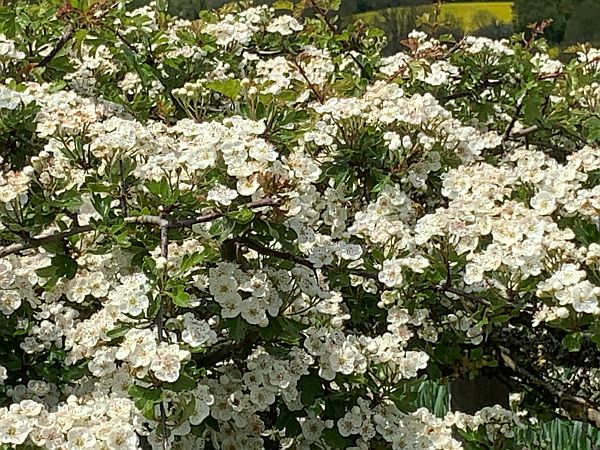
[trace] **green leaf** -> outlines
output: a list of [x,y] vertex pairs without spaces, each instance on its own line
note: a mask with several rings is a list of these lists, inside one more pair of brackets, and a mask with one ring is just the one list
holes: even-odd
[[194,396],[192,395],[188,401],[185,404],[183,408],[181,420],[187,420],[193,413],[194,415],[196,404],[196,400]]
[[131,328],[130,326],[124,325],[120,325],[115,328],[107,332],[106,334],[109,339],[115,339],[124,336]]
[[64,369],[63,376],[63,381],[70,382],[75,381],[90,373],[87,365],[87,361],[83,361],[77,365],[68,367]]
[[183,256],[182,261],[180,268],[181,272],[185,272],[189,270],[203,262],[205,258],[203,253],[196,252],[192,254]]
[[233,79],[229,79],[224,81],[213,81],[208,83],[207,86],[209,89],[213,91],[223,95],[231,99],[235,99],[239,95],[241,88],[241,84],[239,80]]
[[60,277],[60,276],[64,276],[70,279],[74,278],[78,268],[77,262],[68,255],[57,255],[52,258],[52,265],[56,267],[56,275]]
[[596,117],[591,117],[585,121],[585,128],[588,140],[591,141],[600,141],[600,118]]
[[334,449],[343,449],[348,447],[352,445],[352,440],[348,438],[344,438],[338,431],[337,426],[329,429],[325,429],[322,434],[324,442]]
[[161,390],[156,388],[148,388],[142,387],[138,385],[133,385],[129,388],[128,393],[132,398],[143,398],[147,400],[159,401],[162,396]]
[[261,328],[259,332],[262,338],[267,341],[277,341],[292,344],[297,344],[300,340],[302,336],[302,332],[307,326],[292,319],[280,316],[278,317],[271,318],[268,326]]
[[146,316],[151,319],[155,317],[158,313],[162,305],[162,300],[160,295],[158,295],[154,297],[150,296],[150,303],[148,308],[146,312]]
[[182,285],[178,285],[173,292],[169,294],[172,300],[173,304],[180,307],[189,307],[189,302],[190,296],[184,289]]
[[41,277],[50,279],[56,276],[56,267],[52,266],[49,266],[40,268],[35,271],[37,275]]
[[302,376],[298,382],[297,387],[301,394],[301,400],[303,405],[308,406],[313,405],[318,397],[322,396],[324,391],[321,382],[320,377],[314,374],[311,374]]
[[247,208],[242,208],[227,215],[227,216],[236,222],[244,224],[249,223],[253,219],[255,215],[253,211]]
[[172,192],[168,180],[164,179],[157,181],[150,181],[146,183],[146,187],[150,193],[164,200],[170,199]]
[[565,348],[570,352],[576,352],[580,350],[583,339],[583,334],[580,332],[575,332],[570,334],[569,334],[563,338],[562,343]]
[[245,337],[248,326],[247,322],[240,317],[238,317],[229,321],[228,320],[229,328],[229,333],[232,339],[236,342],[241,342]]
[[491,323],[501,323],[509,321],[511,317],[510,315],[500,315],[493,317],[488,321]]
[[172,383],[165,383],[165,387],[175,392],[191,391],[197,387],[197,382],[192,378],[183,372],[182,371],[178,379],[178,380]]
[[63,276],[70,279],[74,278],[78,268],[77,262],[68,255],[59,254],[52,257],[50,266],[44,267],[36,270],[36,274],[44,278],[52,279],[61,277]]
[[300,424],[297,419],[297,417],[302,415],[302,411],[291,411],[287,408],[285,404],[282,404],[278,415],[276,419],[275,426],[278,430],[285,430],[285,437],[294,437],[300,435],[302,431]]

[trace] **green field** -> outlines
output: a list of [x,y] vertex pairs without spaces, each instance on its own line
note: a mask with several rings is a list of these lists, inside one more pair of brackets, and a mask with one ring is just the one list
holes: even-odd
[[[512,14],[512,2],[475,2],[473,3],[464,2],[460,3],[442,3],[442,20],[448,20],[455,23],[466,32],[471,32],[485,25],[491,24],[494,20],[497,22],[511,22]],[[377,10],[356,15],[355,18],[363,20],[367,23],[377,24],[381,19],[380,14]],[[433,6],[420,6],[415,8],[421,13],[425,13],[433,10]]]

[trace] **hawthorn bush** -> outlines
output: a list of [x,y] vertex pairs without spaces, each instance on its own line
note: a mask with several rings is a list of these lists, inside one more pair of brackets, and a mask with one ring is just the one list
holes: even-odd
[[[21,449],[415,449],[518,448],[525,434],[553,416],[600,426],[598,391],[600,380],[600,185],[600,51],[581,46],[567,63],[549,58],[545,41],[516,36],[510,41],[470,38],[446,43],[415,31],[403,44],[407,51],[382,57],[383,32],[358,24],[338,29],[333,5],[317,0],[263,7],[232,4],[192,22],[168,17],[163,3],[128,11],[120,0],[44,0],[34,5],[19,1],[0,9],[0,106],[0,445]],[[471,380],[506,386],[512,403],[482,400],[476,413],[455,389],[452,412],[423,401],[423,389]]]

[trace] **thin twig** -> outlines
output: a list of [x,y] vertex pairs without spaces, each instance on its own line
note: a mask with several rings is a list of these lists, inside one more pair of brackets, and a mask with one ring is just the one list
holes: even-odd
[[57,42],[48,55],[43,58],[37,66],[43,67],[50,63],[54,58],[72,37],[74,35],[75,29],[72,23],[68,23],[65,27],[61,36]]
[[511,133],[509,137],[513,139],[524,137],[528,135],[533,133],[539,129],[538,125],[534,125],[527,128]]
[[578,396],[574,396],[566,393],[563,388],[555,386],[550,382],[540,377],[526,369],[524,365],[515,360],[513,355],[509,349],[501,345],[499,347],[501,358],[505,366],[519,376],[527,385],[547,394],[552,399],[554,403],[565,411],[566,415],[557,410],[558,414],[564,417],[588,423],[600,429],[600,413],[599,406],[590,400]]
[[119,160],[120,184],[119,191],[120,191],[119,196],[120,204],[123,215],[126,217],[128,216],[127,195],[127,187],[125,179],[124,168],[122,157],[120,157]]
[[[255,251],[260,254],[294,262],[297,264],[302,265],[314,271],[316,270],[315,265],[308,259],[286,252],[268,248],[246,237],[240,237],[232,239],[233,241]],[[373,279],[379,283],[378,278],[378,272],[374,271],[370,271],[363,269],[352,269],[348,268],[347,270],[350,274]],[[321,269],[330,270],[340,269],[338,267],[331,265],[324,265]]]
[[298,70],[308,85],[309,89],[314,93],[317,98],[318,102],[322,104],[324,103],[324,98],[322,94],[318,91],[317,91],[315,87],[309,79],[306,74],[303,68],[302,67],[296,60],[292,59],[292,62]]
[[[199,223],[208,222],[220,218],[226,214],[222,212],[211,212],[189,219],[184,219],[172,222],[159,216],[149,215],[132,216],[124,218],[124,222],[128,224],[141,224],[157,226],[163,228],[172,229],[187,228]],[[93,231],[95,226],[89,225],[77,226],[69,230],[38,238],[33,238],[25,242],[11,244],[0,249],[0,258],[26,250],[39,247],[50,243],[59,241],[72,236]],[[244,207],[250,209],[269,206],[275,206],[279,203],[271,198],[265,198],[260,200],[240,205],[240,207]]]
[[512,118],[504,133],[503,134],[503,140],[505,140],[509,138],[521,112],[523,107],[525,103],[524,98],[517,104],[515,111],[515,113]]
[[250,249],[254,250],[260,254],[274,257],[280,259],[288,260],[304,266],[314,270],[315,268],[312,262],[307,259],[294,255],[288,252],[284,252],[268,248],[261,245],[247,238],[238,237],[233,239],[234,241],[243,245]]
[[465,36],[458,41],[445,53],[444,54],[441,59],[445,60],[455,52],[460,49],[460,48],[466,40]]
[[[225,213],[217,212],[212,212],[189,219],[184,219],[176,221],[170,223],[169,228],[187,228],[200,223],[209,222],[218,218],[222,217]],[[279,205],[279,200],[268,197],[259,200],[240,205],[241,208],[254,209],[264,207],[273,207]]]
[[[163,218],[164,222],[160,226],[160,251],[161,257],[168,259],[168,246],[169,242],[168,237],[169,221]],[[164,318],[164,304],[162,294],[160,294],[160,304],[155,320],[157,328],[158,340],[159,343],[163,342],[164,336],[163,326]],[[168,446],[167,445],[168,432],[167,425],[167,416],[163,401],[161,401],[159,406],[160,412],[159,422],[162,430],[163,438],[163,450],[167,450]]]
[[480,303],[490,308],[492,305],[488,300],[481,297],[475,295],[471,293],[465,292],[447,285],[441,286],[434,286],[430,286],[431,290],[439,292],[447,292],[463,297],[476,303]]

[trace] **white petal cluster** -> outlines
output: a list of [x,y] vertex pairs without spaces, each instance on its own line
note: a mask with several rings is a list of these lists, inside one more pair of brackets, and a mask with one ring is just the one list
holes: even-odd
[[37,446],[51,450],[66,449],[81,449],[106,448],[112,450],[137,450],[139,446],[139,437],[138,433],[142,431],[140,417],[131,399],[119,397],[109,397],[96,392],[94,396],[78,397],[71,395],[53,411],[49,411],[43,404],[30,400],[24,400],[19,403],[15,403],[9,408],[0,408],[0,443],[14,446],[29,442]]

